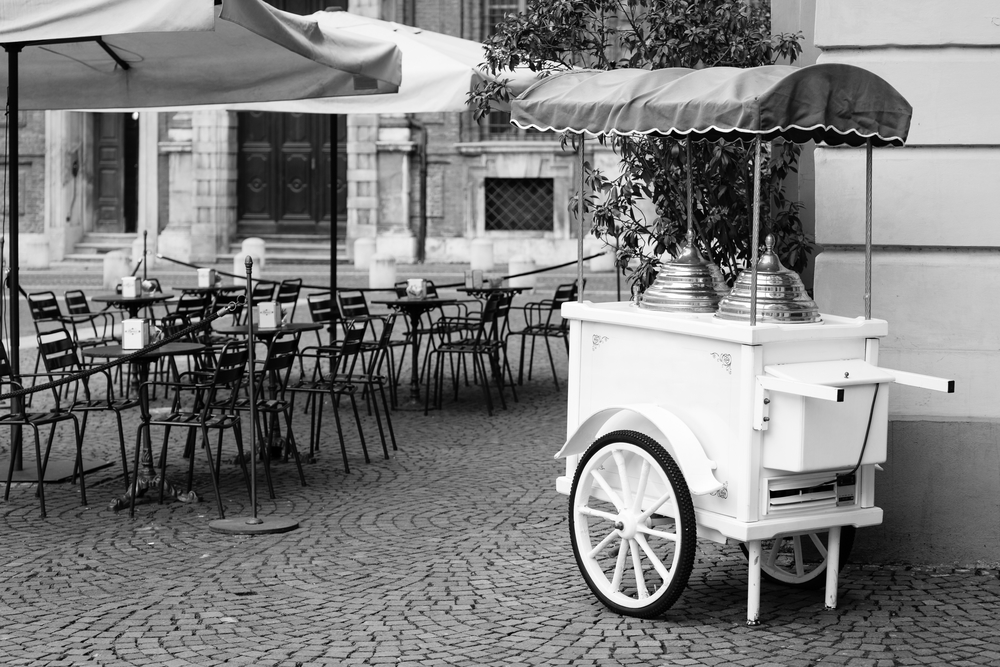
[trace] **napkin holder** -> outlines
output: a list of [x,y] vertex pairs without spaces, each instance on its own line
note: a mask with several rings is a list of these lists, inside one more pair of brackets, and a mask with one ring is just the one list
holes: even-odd
[[198,282],[198,287],[205,288],[215,286],[217,281],[216,270],[209,268],[197,268]]
[[150,339],[150,332],[149,321],[142,319],[137,318],[133,319],[125,319],[122,323],[122,350],[139,350],[149,345]]
[[279,317],[280,307],[277,301],[266,301],[258,304],[257,309],[257,325],[261,328],[276,328],[280,325]]
[[122,290],[121,293],[122,297],[133,298],[140,296],[141,284],[139,278],[132,276],[126,276],[121,279]]

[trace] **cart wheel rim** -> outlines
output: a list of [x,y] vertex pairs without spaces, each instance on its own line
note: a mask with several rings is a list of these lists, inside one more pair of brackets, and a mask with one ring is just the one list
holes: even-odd
[[[658,444],[642,435],[627,433],[640,439],[635,443],[604,436],[581,461],[571,498],[572,532],[577,560],[592,590],[608,604],[624,612],[670,607],[689,576],[694,547],[693,511],[686,486],[674,463]],[[674,473],[668,474],[663,460],[667,460]]]

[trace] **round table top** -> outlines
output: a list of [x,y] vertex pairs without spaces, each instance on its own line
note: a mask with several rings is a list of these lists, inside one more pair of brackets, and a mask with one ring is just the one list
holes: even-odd
[[486,286],[482,287],[463,287],[457,288],[457,291],[476,296],[481,295],[488,296],[492,294],[519,294],[527,290],[534,289],[530,287],[512,286],[489,287]]
[[[316,331],[322,329],[328,323],[318,322],[291,322],[283,324],[278,327],[260,327],[255,323],[253,329],[254,334],[260,336],[271,336],[284,333],[297,333],[309,331]],[[236,335],[245,334],[247,330],[247,325],[226,325],[213,328],[215,332],[226,335]]]
[[95,302],[117,304],[134,304],[138,305],[155,303],[161,301],[167,300],[175,296],[172,292],[159,292],[158,293],[144,294],[140,296],[131,297],[127,297],[117,293],[102,293],[91,296],[90,299]]
[[204,293],[226,293],[246,290],[243,286],[233,285],[198,286],[180,286],[172,285],[170,288],[181,292]]
[[428,309],[444,305],[452,304],[456,302],[455,298],[435,297],[422,298],[404,297],[399,297],[392,299],[384,299],[372,300],[371,303],[396,307],[403,309]]
[[[200,352],[206,348],[205,344],[186,342],[171,342],[146,353],[140,356],[147,358],[188,354]],[[87,357],[120,358],[134,353],[138,350],[126,350],[119,344],[114,345],[96,346],[80,348],[81,354]]]

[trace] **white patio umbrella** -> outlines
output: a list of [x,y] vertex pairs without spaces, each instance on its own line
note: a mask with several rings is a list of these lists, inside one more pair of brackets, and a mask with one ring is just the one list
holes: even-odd
[[[169,104],[198,105],[320,96],[381,94],[396,91],[401,79],[401,56],[394,44],[351,35],[330,36],[309,19],[274,9],[259,0],[227,0],[218,6],[210,0],[15,0],[0,0],[0,43],[8,54],[8,70],[0,73],[0,85],[6,89],[10,118],[16,118],[20,109],[78,109],[145,108]],[[14,173],[8,177],[9,191],[7,206],[10,229],[10,357],[13,376],[19,376],[18,249],[18,178]],[[9,123],[7,165],[18,165],[18,123]],[[17,397],[12,409],[19,409]]]

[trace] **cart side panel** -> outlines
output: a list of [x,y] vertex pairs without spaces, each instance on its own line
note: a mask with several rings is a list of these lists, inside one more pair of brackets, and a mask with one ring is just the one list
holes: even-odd
[[735,500],[732,495],[734,455],[731,450],[736,440],[740,386],[737,372],[742,346],[734,343],[660,331],[599,322],[574,321],[580,328],[580,336],[571,338],[571,344],[579,345],[579,351],[571,351],[572,373],[578,376],[577,394],[570,393],[570,413],[578,417],[568,425],[570,436],[587,417],[602,409],[617,405],[653,403],[673,412],[687,425],[699,440],[706,454],[716,464],[715,477],[726,485],[718,493],[694,497],[695,506],[730,515],[734,514]]

